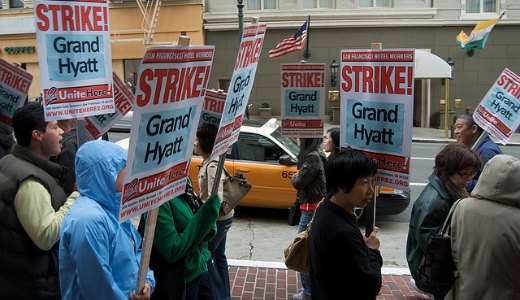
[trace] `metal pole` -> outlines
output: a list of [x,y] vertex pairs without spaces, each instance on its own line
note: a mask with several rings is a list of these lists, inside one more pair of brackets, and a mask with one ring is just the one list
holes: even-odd
[[216,172],[214,181],[210,195],[216,195],[219,193],[218,192],[220,181],[221,176],[223,172],[224,164],[226,157],[226,152],[219,157],[219,160]]
[[243,9],[244,5],[243,4],[243,0],[237,0],[238,16],[239,37],[239,43],[240,43],[242,38],[243,32]]
[[450,78],[446,78],[445,81],[445,106],[444,110],[445,114],[445,123],[444,137],[446,138],[448,137],[449,121],[449,92]]

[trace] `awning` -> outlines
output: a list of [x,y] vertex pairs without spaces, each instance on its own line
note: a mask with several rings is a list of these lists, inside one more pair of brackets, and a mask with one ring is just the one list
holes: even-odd
[[443,78],[452,78],[452,68],[446,61],[432,53],[424,50],[415,49],[415,62],[414,71],[415,79]]

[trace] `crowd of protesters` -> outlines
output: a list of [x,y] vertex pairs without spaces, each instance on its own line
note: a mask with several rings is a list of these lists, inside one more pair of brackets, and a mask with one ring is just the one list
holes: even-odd
[[[212,195],[219,161],[210,159],[217,132],[215,127],[202,127],[197,130],[194,153],[202,156],[203,162],[198,174],[199,190],[194,192],[189,177],[185,193],[165,203],[159,208],[150,266],[143,289],[136,291],[141,254],[142,230],[148,214],[143,214],[139,232],[130,221],[119,223],[118,214],[128,151],[108,141],[97,140],[78,145],[73,120],[45,121],[43,107],[38,103],[28,103],[14,112],[12,128],[0,123],[0,252],[0,299],[231,299],[226,251],[227,232],[232,225],[234,210],[227,215],[219,215],[220,204],[223,199],[223,175],[216,194]],[[426,186],[412,208],[406,251],[409,267],[417,288],[433,295],[433,299],[519,299],[520,292],[515,280],[520,274],[507,265],[517,265],[520,238],[517,234],[519,202],[520,160],[503,154],[500,149],[474,122],[470,115],[460,115],[455,122],[457,142],[447,144],[436,156],[434,168]],[[310,274],[300,274],[303,288],[293,299],[335,299],[339,298],[374,299],[381,289],[383,260],[376,226],[368,237],[361,235],[355,210],[367,206],[374,197],[374,180],[377,170],[374,161],[360,151],[340,146],[339,129],[333,128],[325,132],[325,138],[300,138],[297,170],[290,182],[296,188],[302,214],[297,232],[304,231],[312,219],[313,225],[309,235]],[[438,233],[455,200],[463,199],[452,215],[452,248],[458,275],[454,285],[440,288],[429,284],[428,279],[417,276],[416,270],[430,237]]]

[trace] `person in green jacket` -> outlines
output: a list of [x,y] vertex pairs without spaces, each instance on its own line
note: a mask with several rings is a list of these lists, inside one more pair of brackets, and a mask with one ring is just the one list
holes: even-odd
[[435,300],[443,300],[450,287],[430,282],[428,278],[418,275],[417,270],[430,237],[440,232],[444,222],[454,202],[459,199],[469,197],[465,187],[481,167],[481,160],[478,153],[460,143],[449,143],[436,155],[433,175],[429,176],[427,184],[413,205],[410,221],[406,249],[406,255],[411,274],[417,287],[424,292],[433,294]]
[[[215,195],[210,196],[204,203],[195,195],[191,186],[191,181],[188,177],[186,193],[179,196],[163,204],[159,208],[155,231],[150,267],[154,270],[156,281],[156,287],[151,299],[189,299],[211,300],[216,299],[213,290],[213,286],[209,274],[211,254],[208,245],[216,232],[216,221],[219,214],[220,204],[220,199]],[[141,227],[146,218],[146,213],[141,220]]]

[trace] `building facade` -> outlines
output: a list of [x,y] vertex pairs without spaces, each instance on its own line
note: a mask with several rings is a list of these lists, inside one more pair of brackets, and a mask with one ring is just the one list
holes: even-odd
[[[249,103],[253,103],[252,112],[256,114],[261,103],[270,102],[275,115],[280,113],[280,64],[304,61],[330,65],[333,60],[340,63],[340,49],[370,49],[372,43],[381,43],[383,48],[410,48],[427,50],[439,57],[454,63],[449,98],[451,114],[455,115],[473,110],[505,67],[520,75],[520,1],[515,0],[239,0],[205,0],[204,15],[205,42],[217,46],[209,88],[223,88],[231,76],[238,49],[238,3],[243,5],[244,23],[248,23],[253,16],[258,16],[260,21],[269,24]],[[445,85],[442,79],[419,79],[415,81],[414,126],[431,127],[443,127],[443,109],[440,100],[445,98]],[[484,50],[475,50],[472,56],[456,44],[456,37],[463,29],[468,35],[478,22],[498,17],[505,9],[507,12],[491,33]],[[269,60],[268,53],[277,43],[295,33],[309,16],[311,20],[308,38],[310,57],[304,57],[304,51]],[[327,101],[325,113],[330,115],[338,103]],[[459,99],[460,108],[454,108],[454,99]],[[334,89],[328,79],[327,89]]]
[[[153,0],[141,2],[126,0],[109,1],[109,13],[113,70],[129,86],[135,86],[140,62],[146,50],[150,46],[176,43],[180,35],[189,35],[191,45],[204,45],[204,36],[202,16],[203,8],[202,0],[189,1],[183,0]],[[38,61],[38,50],[36,46],[36,37],[33,1],[2,0],[0,7],[0,58],[12,63],[18,63],[34,76],[29,95],[30,100],[39,97],[41,91],[40,72]]]

